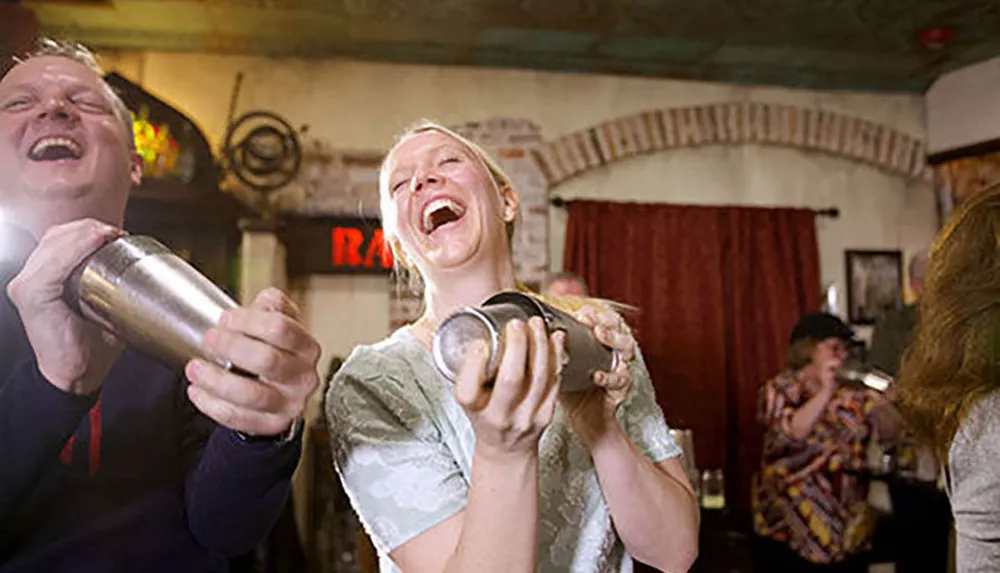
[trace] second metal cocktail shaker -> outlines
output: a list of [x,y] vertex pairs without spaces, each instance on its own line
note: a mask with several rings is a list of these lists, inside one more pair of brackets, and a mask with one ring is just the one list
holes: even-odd
[[892,377],[879,370],[872,368],[867,368],[856,365],[846,365],[837,372],[838,377],[844,380],[860,384],[868,388],[881,392],[887,391],[894,381]]
[[66,284],[67,301],[86,318],[97,323],[127,343],[156,357],[172,367],[180,367],[193,358],[202,358],[230,369],[230,364],[211,355],[201,346],[205,333],[218,324],[223,311],[238,306],[229,296],[192,266],[156,240],[145,236],[125,236],[103,246],[78,267]]
[[593,374],[598,371],[611,372],[616,366],[617,354],[597,340],[590,327],[568,314],[524,293],[510,291],[497,294],[478,306],[461,309],[444,320],[435,333],[432,344],[432,353],[437,367],[446,378],[453,381],[459,370],[469,344],[479,339],[488,345],[490,357],[487,368],[487,379],[491,380],[496,376],[504,346],[504,335],[506,324],[515,319],[526,321],[535,315],[542,318],[550,334],[560,330],[565,332],[565,347],[568,359],[562,370],[562,392],[576,392],[591,388]]

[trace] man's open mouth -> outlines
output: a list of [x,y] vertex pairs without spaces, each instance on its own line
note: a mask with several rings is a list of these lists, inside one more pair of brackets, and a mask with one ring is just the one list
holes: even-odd
[[29,159],[36,161],[56,161],[70,159],[78,159],[82,157],[83,151],[81,146],[76,142],[71,139],[64,137],[44,137],[34,144],[28,154]]

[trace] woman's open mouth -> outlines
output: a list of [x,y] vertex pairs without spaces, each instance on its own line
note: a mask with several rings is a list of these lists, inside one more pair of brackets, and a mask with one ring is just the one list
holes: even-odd
[[424,207],[421,220],[421,228],[422,232],[428,235],[445,226],[460,220],[465,213],[465,207],[452,199],[445,197],[441,197],[428,202]]

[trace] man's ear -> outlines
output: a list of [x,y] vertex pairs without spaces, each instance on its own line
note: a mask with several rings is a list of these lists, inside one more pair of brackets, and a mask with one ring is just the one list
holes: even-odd
[[137,152],[133,151],[132,154],[132,164],[130,170],[130,178],[134,188],[142,183],[143,170],[143,159]]

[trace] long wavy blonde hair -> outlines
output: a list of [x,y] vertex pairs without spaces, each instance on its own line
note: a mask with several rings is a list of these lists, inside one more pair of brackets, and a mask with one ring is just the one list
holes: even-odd
[[972,407],[984,396],[1000,387],[1000,235],[1000,183],[969,197],[950,218],[932,249],[923,292],[918,304],[918,319],[912,342],[904,357],[898,382],[901,400],[901,410],[915,432],[933,446],[940,459],[946,459],[949,447],[959,426]]

